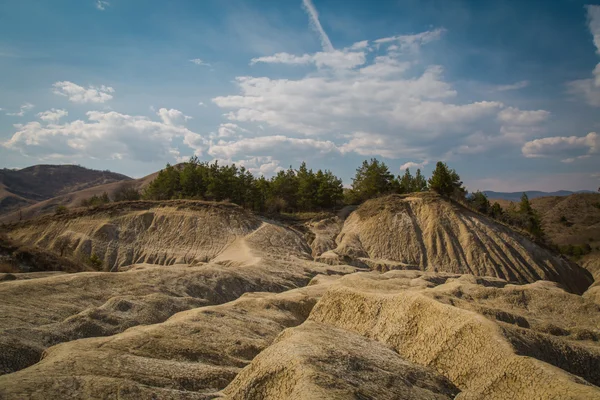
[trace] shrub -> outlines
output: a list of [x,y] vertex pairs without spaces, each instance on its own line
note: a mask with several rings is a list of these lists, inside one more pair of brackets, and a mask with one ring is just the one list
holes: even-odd
[[60,205],[55,208],[55,215],[63,215],[67,213],[68,211],[67,207],[63,205]]
[[96,269],[101,269],[103,265],[103,262],[101,258],[95,253],[93,253],[88,260],[89,265]]

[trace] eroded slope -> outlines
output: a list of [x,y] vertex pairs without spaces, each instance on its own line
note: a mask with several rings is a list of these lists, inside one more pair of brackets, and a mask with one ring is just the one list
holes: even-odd
[[349,262],[367,265],[379,269],[416,269],[496,277],[521,283],[529,283],[539,280],[549,280],[561,283],[570,290],[582,294],[593,281],[592,275],[575,264],[556,256],[508,228],[488,218],[446,201],[431,193],[422,193],[403,196],[395,195],[368,201],[349,216],[337,238],[337,248],[322,255],[319,260],[332,263]]

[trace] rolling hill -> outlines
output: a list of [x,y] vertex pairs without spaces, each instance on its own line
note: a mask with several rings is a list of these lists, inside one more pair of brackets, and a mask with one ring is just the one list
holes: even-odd
[[0,170],[0,214],[4,214],[48,199],[100,185],[117,182],[127,181],[132,179],[124,175],[108,171],[102,171],[94,170],[75,165],[36,165],[19,170],[5,169]]

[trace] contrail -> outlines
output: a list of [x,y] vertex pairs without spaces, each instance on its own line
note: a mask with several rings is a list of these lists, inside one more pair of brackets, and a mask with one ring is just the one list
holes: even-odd
[[318,13],[311,0],[303,0],[303,4],[304,8],[309,16],[312,27],[316,30],[319,35],[323,49],[329,52],[334,50],[332,43],[321,25],[318,17]]

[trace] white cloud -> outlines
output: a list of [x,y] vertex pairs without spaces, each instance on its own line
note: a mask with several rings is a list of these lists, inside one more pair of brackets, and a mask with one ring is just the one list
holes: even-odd
[[231,110],[226,116],[232,121],[265,123],[271,126],[305,134],[315,134],[333,132],[373,131],[373,124],[380,126],[382,130],[398,134],[398,129],[421,131],[418,135],[422,138],[425,131],[430,138],[443,132],[459,129],[465,124],[486,116],[496,114],[502,103],[485,101],[466,104],[454,104],[440,101],[455,97],[456,93],[449,84],[441,80],[442,68],[438,66],[428,67],[420,76],[403,78],[402,74],[406,71],[406,65],[389,63],[379,71],[351,70],[344,74],[324,75],[310,75],[297,80],[247,77],[238,77],[237,81],[241,94],[217,97],[212,100],[217,106]]
[[235,136],[242,132],[249,132],[249,131],[233,123],[222,123],[218,129],[218,137],[225,138],[227,138]]
[[280,135],[243,138],[239,140],[230,142],[220,141],[216,143],[211,143],[208,153],[212,156],[229,159],[237,155],[262,155],[265,153],[288,151],[298,152],[305,151],[317,152],[323,154],[339,151],[336,145],[330,141],[322,141],[309,138],[293,138]]
[[142,116],[132,116],[115,112],[89,111],[87,115],[87,121],[77,120],[61,124],[51,124],[44,126],[37,122],[15,125],[17,132],[8,140],[0,144],[6,148],[18,150],[24,155],[42,159],[62,157],[73,158],[118,159],[128,158],[132,160],[146,162],[172,159],[180,154],[173,146],[173,141],[178,138],[183,139],[184,143],[191,143],[199,154],[203,143],[199,135],[182,126],[154,121]]
[[101,0],[97,0],[96,3],[96,8],[99,10],[103,11],[107,8],[106,7],[110,6],[110,3],[107,1]]
[[574,136],[566,137],[549,137],[538,139],[525,143],[521,150],[524,156],[530,158],[551,157],[562,158],[562,161],[568,163],[588,156],[593,154],[597,154],[600,150],[600,137],[596,132],[591,132],[583,137]]
[[197,104],[200,106],[205,107],[206,106],[204,102],[202,102],[202,101]]
[[366,60],[364,52],[354,52],[334,50],[330,52],[318,52],[312,55],[306,54],[301,56],[297,56],[287,53],[278,53],[272,56],[261,57],[252,59],[250,64],[263,63],[274,63],[300,65],[315,64],[318,68],[327,67],[338,69],[352,68],[364,64]]
[[600,5],[587,5],[586,7],[588,15],[588,25],[591,32],[593,36],[593,40],[597,50],[597,52],[600,56]]
[[408,162],[404,164],[401,165],[399,169],[402,171],[409,168],[415,168],[419,169],[424,167],[429,164],[429,160],[425,160],[420,163],[414,162]]
[[497,91],[505,91],[518,90],[529,86],[530,82],[526,80],[518,82],[517,82],[513,84],[503,85],[499,85],[495,87],[496,92]]
[[20,108],[18,112],[10,113],[6,113],[7,116],[14,116],[23,117],[27,112],[35,107],[33,104],[27,102],[20,106]]
[[498,120],[506,124],[523,126],[521,125],[536,125],[541,123],[547,120],[550,116],[550,112],[543,110],[536,110],[532,111],[522,110],[513,107],[509,107],[504,109],[498,113]]
[[368,48],[369,44],[369,42],[368,40],[364,40],[355,43],[351,46],[350,47],[351,50],[362,50]]
[[253,174],[256,175],[271,176],[284,169],[280,165],[280,161],[275,159],[271,156],[261,156],[259,157],[251,157],[249,158],[236,160],[220,158],[214,159],[210,162],[217,161],[222,165],[229,165],[234,164],[239,167],[243,166]]
[[112,87],[103,85],[98,87],[89,85],[87,89],[72,82],[68,81],[61,81],[53,84],[55,94],[67,97],[72,102],[81,104],[88,103],[104,103],[112,99],[115,91]]
[[439,28],[434,30],[422,32],[417,34],[392,36],[375,40],[374,43],[378,45],[384,44],[395,43],[395,46],[399,46],[399,50],[405,52],[413,52],[418,50],[423,45],[439,39],[446,31],[444,28]]
[[201,59],[200,58],[190,59],[189,61],[199,66],[210,66],[211,64],[205,62]]
[[164,124],[177,126],[178,125],[182,125],[186,121],[193,118],[192,117],[184,115],[180,110],[172,109],[160,108],[156,114],[160,117]]
[[[590,105],[596,107],[600,107],[600,63],[598,63],[592,72],[592,77],[587,79],[583,79],[572,81],[567,83],[567,91],[571,94],[582,98]],[[590,31],[593,36],[593,40],[596,48],[596,53],[600,55],[600,5],[586,5],[588,20],[588,26]]]
[[335,50],[328,36],[324,30],[319,20],[318,13],[311,0],[303,0],[303,6],[309,17],[311,26],[312,26],[319,36],[323,50],[328,52]]
[[63,117],[69,116],[68,115],[68,111],[67,111],[63,109],[57,109],[53,108],[50,110],[38,113],[37,115],[40,119],[49,123],[52,122],[57,122]]

